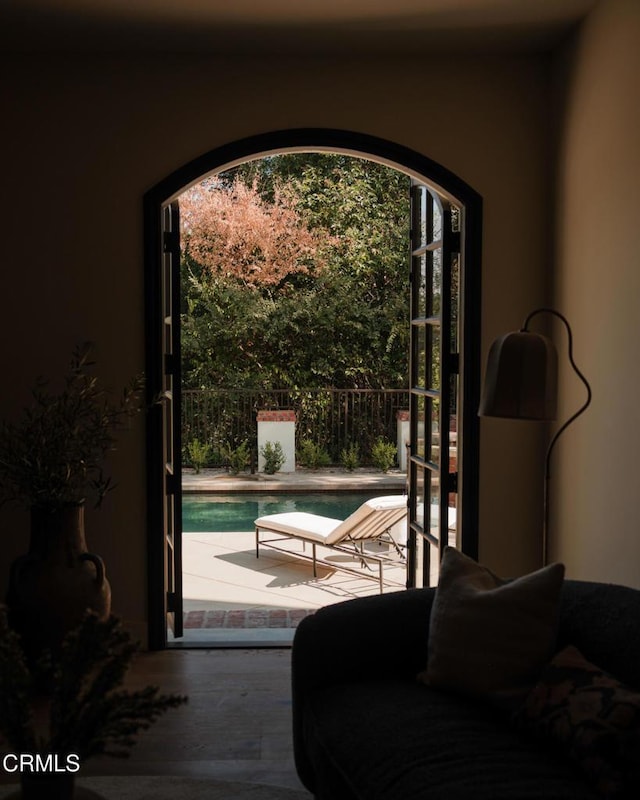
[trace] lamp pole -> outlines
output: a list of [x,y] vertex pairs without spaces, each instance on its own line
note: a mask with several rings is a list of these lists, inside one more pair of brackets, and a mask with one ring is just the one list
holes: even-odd
[[591,402],[592,394],[591,388],[585,377],[576,364],[573,355],[573,336],[570,324],[563,314],[552,308],[541,308],[535,310],[528,315],[521,330],[528,332],[528,325],[535,316],[542,313],[550,314],[561,320],[566,329],[568,338],[568,355],[570,363],[575,373],[583,383],[587,391],[587,398],[581,407],[561,425],[552,438],[548,446],[545,459],[544,504],[544,512],[542,550],[542,561],[545,566],[547,562],[549,523],[550,464],[553,449],[558,439],[568,426],[578,418],[587,408]]

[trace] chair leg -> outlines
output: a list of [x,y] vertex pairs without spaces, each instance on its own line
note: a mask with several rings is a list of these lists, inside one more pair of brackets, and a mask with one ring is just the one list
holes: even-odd
[[312,543],[312,547],[313,569],[313,574],[314,578],[317,577],[316,551],[316,547],[315,543]]
[[259,556],[259,530],[257,527],[255,532],[256,540],[256,557],[258,560]]

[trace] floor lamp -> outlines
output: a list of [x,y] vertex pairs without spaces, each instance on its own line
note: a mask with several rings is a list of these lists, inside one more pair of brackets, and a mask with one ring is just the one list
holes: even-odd
[[507,333],[494,341],[489,352],[479,415],[506,418],[545,421],[556,420],[557,398],[557,352],[553,343],[547,338],[528,329],[531,321],[537,314],[550,314],[561,320],[566,327],[568,338],[568,355],[571,366],[588,391],[584,404],[556,431],[548,446],[545,461],[544,496],[544,515],[542,545],[542,563],[547,564],[549,518],[550,462],[553,449],[559,437],[586,409],[590,403],[592,395],[590,385],[575,363],[573,356],[573,338],[571,328],[566,318],[559,312],[550,308],[538,308],[528,315],[520,331]]

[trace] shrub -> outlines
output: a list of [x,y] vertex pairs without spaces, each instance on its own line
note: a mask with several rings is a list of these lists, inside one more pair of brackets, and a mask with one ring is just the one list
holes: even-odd
[[196,473],[199,473],[203,466],[207,464],[211,457],[212,453],[212,448],[211,444],[202,442],[197,438],[193,438],[187,445],[187,452],[189,460]]
[[244,470],[249,463],[250,459],[250,448],[247,440],[244,440],[238,447],[234,448],[229,444],[223,447],[223,454],[225,459],[228,463],[230,472],[235,475]]
[[308,438],[300,442],[300,446],[298,454],[298,460],[300,464],[311,469],[316,469],[323,466],[328,466],[331,462],[330,456],[326,450]]
[[264,460],[264,472],[267,474],[274,474],[279,471],[286,461],[286,456],[285,456],[280,442],[273,443],[271,442],[266,442],[264,446],[260,448],[260,454]]
[[380,436],[374,443],[371,450],[371,457],[374,466],[381,471],[386,472],[394,465],[396,456],[396,445]]
[[[89,609],[80,624],[66,635],[58,654],[47,653],[30,667],[20,636],[9,626],[5,610],[0,607],[0,730],[5,746],[16,752],[73,753],[83,762],[93,756],[103,755],[125,757],[136,742],[138,733],[147,729],[165,712],[186,702],[187,697],[161,694],[156,686],[149,686],[132,691],[123,688],[122,684],[138,648],[116,617],[101,619]],[[32,796],[60,797],[64,794],[45,786]],[[42,693],[42,686],[49,687],[46,697]]]
[[348,471],[352,471],[360,465],[360,451],[357,443],[353,443],[348,447],[342,449],[340,459],[342,466]]

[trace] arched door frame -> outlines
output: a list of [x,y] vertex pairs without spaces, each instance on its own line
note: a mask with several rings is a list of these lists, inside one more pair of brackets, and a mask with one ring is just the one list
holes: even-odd
[[482,201],[480,195],[457,176],[433,160],[409,148],[371,135],[335,129],[305,128],[276,131],[241,139],[209,151],[176,170],[149,190],[144,198],[146,372],[150,409],[147,422],[147,521],[149,648],[160,649],[167,645],[166,617],[167,611],[166,572],[164,534],[164,498],[166,478],[162,440],[164,423],[161,406],[152,402],[162,389],[165,356],[160,345],[164,311],[159,299],[162,295],[163,210],[187,188],[209,174],[222,171],[246,161],[280,153],[332,151],[378,161],[408,174],[463,208],[465,220],[463,243],[464,265],[461,295],[463,326],[461,371],[464,377],[462,387],[463,427],[462,462],[458,465],[465,480],[460,511],[463,551],[477,558],[479,431],[477,415],[471,411],[478,407],[480,380],[480,310]]

